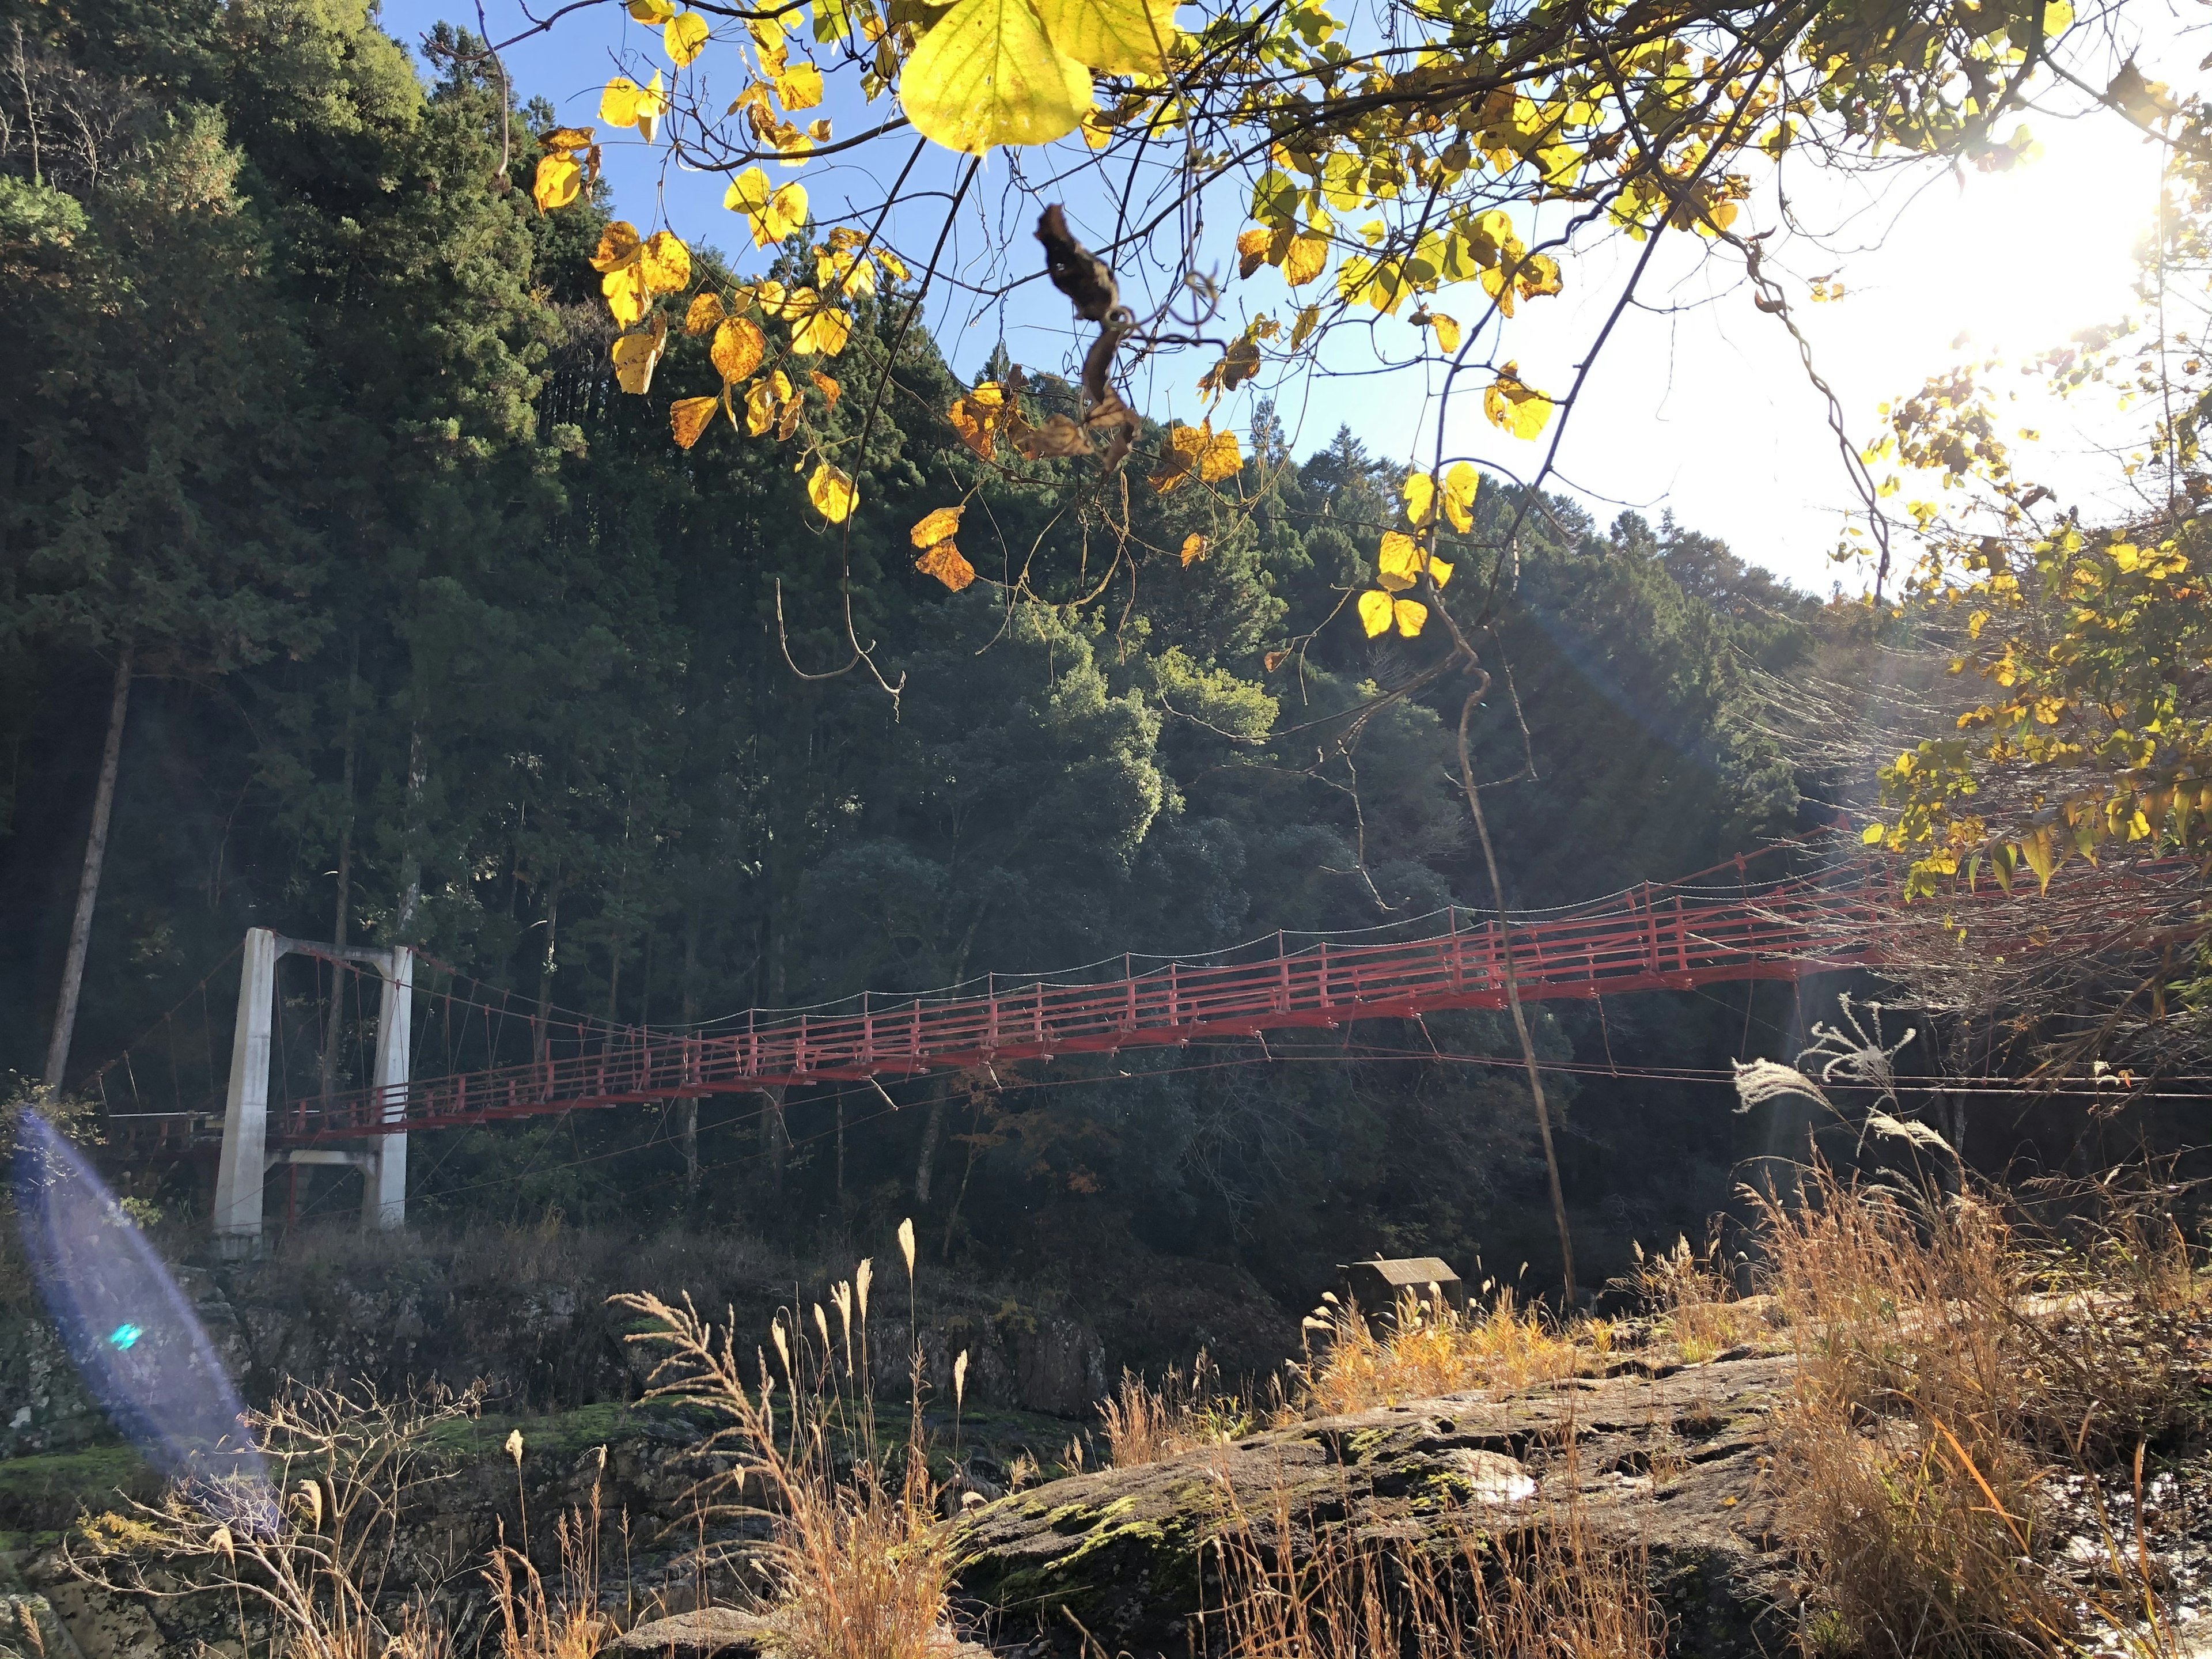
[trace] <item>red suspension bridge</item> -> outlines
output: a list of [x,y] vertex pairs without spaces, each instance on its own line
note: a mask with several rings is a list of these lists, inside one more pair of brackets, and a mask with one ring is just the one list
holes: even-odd
[[1905,928],[1919,935],[1965,912],[2028,949],[2090,951],[2124,944],[2197,890],[2200,875],[2189,860],[2075,869],[2061,876],[2075,903],[1996,889],[1905,909],[1887,862],[1857,859],[1819,876],[1753,885],[1741,860],[1679,884],[1642,885],[1581,906],[1512,916],[1510,929],[1457,908],[1354,938],[1282,934],[1201,958],[1124,958],[1070,974],[986,981],[932,994],[861,996],[805,1011],[751,1011],[703,1028],[678,1031],[605,1028],[577,1054],[298,1100],[270,1111],[270,1141],[296,1147],[574,1110],[842,1080],[892,1078],[1142,1047],[1261,1037],[1267,1031],[1505,1006],[1505,938],[1522,1000],[1573,999],[1754,981],[1793,981],[1810,972],[1881,966]]

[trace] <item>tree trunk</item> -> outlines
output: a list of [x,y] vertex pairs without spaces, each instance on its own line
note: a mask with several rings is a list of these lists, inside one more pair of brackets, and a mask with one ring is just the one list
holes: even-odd
[[[346,811],[341,824],[337,872],[332,943],[342,948],[348,943],[350,866],[355,817],[356,763],[356,720],[353,705],[354,672],[349,669],[348,685],[348,708],[343,740],[342,784]],[[331,965],[332,988],[319,1066],[319,1091],[325,1097],[333,1091],[338,1048],[342,1033],[343,964],[335,962]]]
[[[700,930],[699,907],[696,902],[686,906],[684,955],[682,973],[682,996],[680,1025],[687,1036],[691,1035],[696,1016],[696,975]],[[685,1166],[686,1195],[696,1195],[698,1184],[698,1101],[696,1097],[686,1097],[678,1105],[678,1133]]]
[[550,1060],[550,1037],[549,1024],[552,984],[556,971],[558,906],[561,891],[561,876],[557,864],[549,885],[545,927],[546,930],[537,1012],[534,1046],[537,1059],[541,1065]]
[[114,672],[109,714],[81,880],[46,1059],[45,1082],[49,1090],[59,1094],[70,1049],[111,819],[132,674],[135,646],[127,639],[122,645]]
[[939,1140],[945,1108],[945,1093],[940,1090],[936,1093],[930,1104],[917,1164],[915,1185],[916,1208],[926,1207],[929,1201],[935,1150]]
[[420,904],[422,888],[422,867],[420,847],[420,821],[422,794],[426,780],[419,720],[411,729],[404,811],[403,886],[396,923],[394,943],[415,943],[412,932]]
[[758,1090],[763,1100],[760,1133],[761,1143],[769,1160],[773,1188],[778,1194],[781,1190],[788,1138],[785,1132],[784,1114],[785,1091],[783,1085]]
[[1563,1256],[1563,1316],[1571,1315],[1576,1304],[1576,1279],[1571,1241],[1547,1102],[1534,1048],[1522,1003],[1512,953],[1512,940],[1497,861],[1472,770],[1468,730],[1471,715],[1481,696],[1480,690],[1466,698],[1458,732],[1458,757],[1464,793],[1475,824],[1488,875],[1499,934],[1499,955],[1509,1007],[1524,1062],[1547,1165],[1551,1202]]
[[960,1211],[976,1163],[982,1138],[982,1109],[981,1102],[971,1094],[972,1111],[967,1156],[961,1180],[949,1210],[940,1260],[949,1262],[951,1248],[955,1237]]

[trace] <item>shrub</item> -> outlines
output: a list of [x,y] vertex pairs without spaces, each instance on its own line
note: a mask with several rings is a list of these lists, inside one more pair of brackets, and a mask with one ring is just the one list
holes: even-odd
[[1243,1401],[1219,1390],[1219,1375],[1204,1350],[1199,1351],[1188,1379],[1178,1368],[1170,1368],[1158,1389],[1151,1388],[1141,1377],[1125,1370],[1115,1395],[1103,1404],[1100,1410],[1111,1466],[1123,1468],[1152,1463],[1202,1445],[1239,1437],[1254,1425],[1251,1414]]
[[[2148,1433],[2184,1424],[2197,1408],[2185,1341],[2172,1328],[2185,1304],[2206,1288],[2177,1230],[2108,1218],[2074,1243],[2007,1216],[1996,1193],[1949,1197],[1855,1184],[1816,1164],[1793,1205],[1762,1200],[1765,1240],[1799,1361],[1794,1398],[1778,1419],[1776,1475],[1782,1521],[1857,1646],[1871,1655],[1930,1656],[2064,1652],[2081,1645],[2085,1612],[2051,1574],[2047,1492],[2060,1459],[2087,1474]],[[2125,1638],[2158,1604],[2148,1584],[2130,1585],[2129,1613],[2090,1604],[2086,1619]]]
[[1484,1287],[1493,1297],[1487,1306],[1466,1312],[1407,1295],[1379,1331],[1358,1308],[1329,1294],[1304,1323],[1310,1339],[1305,1360],[1291,1369],[1288,1393],[1292,1414],[1321,1415],[1346,1413],[1479,1388],[1516,1387],[1575,1375],[1590,1347],[1603,1345],[1601,1327],[1563,1334],[1537,1305],[1518,1303],[1510,1287]]

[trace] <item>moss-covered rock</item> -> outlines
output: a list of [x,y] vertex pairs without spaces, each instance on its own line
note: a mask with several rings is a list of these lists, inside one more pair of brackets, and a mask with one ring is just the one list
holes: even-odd
[[1747,1659],[1787,1647],[1797,1615],[1759,1473],[1769,1413],[1788,1388],[1788,1361],[1758,1357],[1678,1370],[1668,1376],[1580,1379],[1503,1394],[1457,1395],[1267,1431],[1145,1466],[1083,1474],[981,1508],[966,1523],[959,1588],[967,1612],[1000,1644],[1075,1658],[1089,1644],[1139,1659],[1206,1652],[1198,1616],[1219,1603],[1206,1540],[1232,1517],[1268,1540],[1278,1510],[1293,1516],[1293,1552],[1307,1547],[1313,1527],[1342,1522],[1418,1542],[1445,1520],[1503,1535],[1547,1525],[1571,1495],[1600,1544],[1643,1553],[1676,1652],[1705,1659]]

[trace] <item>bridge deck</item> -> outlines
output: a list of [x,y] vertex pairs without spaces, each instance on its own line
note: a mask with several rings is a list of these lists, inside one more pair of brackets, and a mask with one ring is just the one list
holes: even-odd
[[[744,1013],[710,1031],[609,1031],[590,1053],[301,1101],[270,1112],[271,1144],[300,1146],[412,1130],[468,1126],[556,1112],[842,1079],[908,1076],[1006,1061],[1260,1035],[1272,1030],[1337,1026],[1346,1021],[1505,1005],[1501,930],[1456,909],[1438,915],[1429,936],[1362,943],[1275,941],[1216,957],[1069,976],[987,982],[981,993],[859,998],[824,1010]],[[1753,888],[1643,886],[1585,906],[1513,920],[1513,959],[1523,1000],[1571,999],[1760,980],[1793,980],[1808,972],[1880,965],[1899,926],[1936,926],[1935,904],[1901,913],[1886,867],[1859,863],[1815,878]],[[2021,939],[2032,937],[2034,898],[1987,890],[1939,907],[1946,912],[2017,909]],[[2135,866],[2124,873],[2154,891],[2193,884],[2194,866]],[[2142,913],[2141,899],[2112,913]]]

